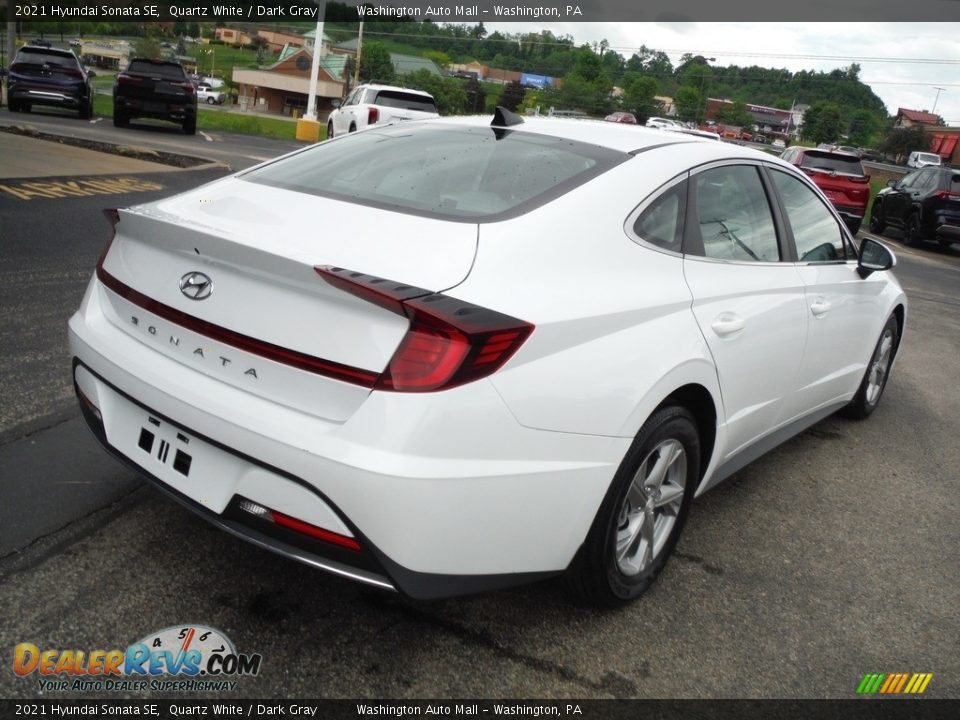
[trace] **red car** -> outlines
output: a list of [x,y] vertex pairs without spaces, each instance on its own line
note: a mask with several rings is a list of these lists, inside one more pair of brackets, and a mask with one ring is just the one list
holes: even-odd
[[631,124],[639,124],[636,118],[632,113],[619,111],[611,114],[605,117],[605,121],[612,122]]
[[858,156],[843,152],[802,147],[790,147],[782,153],[781,158],[799,168],[810,177],[832,203],[853,234],[860,228],[870,196],[869,176],[865,172]]

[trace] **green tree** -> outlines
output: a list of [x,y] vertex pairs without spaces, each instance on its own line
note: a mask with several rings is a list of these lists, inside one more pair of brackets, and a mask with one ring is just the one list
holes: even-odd
[[801,133],[804,138],[819,144],[832,142],[839,137],[841,128],[841,120],[840,109],[837,104],[829,101],[820,101],[813,104],[806,112],[804,116],[804,122]]
[[913,126],[908,128],[894,128],[887,135],[881,144],[880,148],[886,155],[900,159],[904,158],[914,151],[929,151],[930,145],[930,139],[921,126]]
[[654,98],[657,93],[658,84],[654,78],[641,75],[635,72],[627,72],[622,79],[623,94],[622,99],[622,105],[625,110],[634,114],[640,123],[645,123],[650,116],[655,115],[659,112],[659,108]]
[[368,82],[377,81],[387,83],[393,81],[396,76],[395,70],[389,52],[384,44],[374,41],[370,41],[363,44],[360,64],[359,77],[362,82]]
[[159,42],[154,37],[141,37],[133,41],[131,45],[131,57],[155,59],[160,59],[162,54]]
[[863,109],[855,112],[851,118],[848,133],[848,137],[852,145],[863,147],[870,145],[873,137],[878,128],[878,122],[876,116],[868,110]]
[[421,69],[403,76],[401,79],[403,86],[428,92],[434,97],[438,111],[442,115],[450,115],[463,114],[468,111],[468,96],[462,85],[457,79],[435,75],[426,69]]
[[674,103],[678,116],[683,120],[697,120],[701,112],[701,93],[697,88],[685,85],[680,87],[674,95]]
[[423,56],[432,61],[439,67],[442,69],[446,69],[451,63],[451,57],[445,52],[437,50],[429,50],[423,53]]
[[511,111],[515,111],[524,101],[526,90],[519,82],[514,81],[505,85],[501,93],[498,104]]
[[467,112],[474,114],[483,114],[486,109],[486,93],[480,83],[475,77],[471,77],[464,87],[467,97]]
[[743,127],[752,125],[754,121],[753,117],[747,109],[746,104],[741,101],[737,101],[730,105],[723,104],[716,112],[716,118],[717,122],[733,126]]

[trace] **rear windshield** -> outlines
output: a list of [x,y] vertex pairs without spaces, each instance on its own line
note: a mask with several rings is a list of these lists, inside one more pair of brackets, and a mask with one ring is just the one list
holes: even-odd
[[71,53],[39,48],[23,48],[17,53],[16,62],[21,63],[44,65],[48,65],[56,67],[75,68],[79,65],[75,56]]
[[801,167],[858,176],[865,175],[860,161],[856,156],[849,156],[826,152],[808,151],[803,156]]
[[437,109],[432,99],[424,96],[415,94],[389,90],[383,90],[378,92],[373,104],[390,107],[433,113],[437,113]]
[[168,63],[157,63],[146,60],[137,60],[135,59],[130,61],[127,72],[154,76],[168,80],[183,81],[187,78],[184,69],[180,65]]
[[323,144],[242,175],[243,179],[272,186],[412,214],[458,221],[487,222],[522,214],[565,193],[630,157],[626,154],[606,148],[528,132],[496,130],[486,127],[443,126],[431,123],[401,124],[370,129]]
[[917,153],[917,160],[930,163],[940,164],[940,158],[938,155],[929,153]]

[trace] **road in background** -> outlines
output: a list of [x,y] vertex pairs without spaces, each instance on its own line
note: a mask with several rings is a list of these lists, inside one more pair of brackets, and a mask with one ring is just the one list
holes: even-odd
[[[0,352],[5,369],[2,411],[8,434],[0,449],[0,635],[4,649],[26,641],[43,648],[120,649],[158,629],[193,621],[223,630],[242,652],[263,653],[261,675],[244,679],[228,697],[852,697],[865,672],[933,672],[928,697],[959,697],[960,571],[955,552],[960,542],[960,458],[955,425],[960,413],[960,357],[959,254],[932,246],[910,250],[887,238],[901,257],[897,272],[911,299],[906,337],[883,402],[869,420],[857,423],[832,416],[738,473],[695,503],[677,552],[651,593],[625,609],[601,612],[572,605],[558,581],[473,597],[422,603],[350,583],[264,551],[216,529],[151,488],[100,450],[75,414],[65,336],[66,321],[77,306],[108,231],[98,208],[147,200],[219,177],[223,169],[135,176],[164,188],[111,196],[18,199],[0,194],[0,303]],[[37,679],[0,671],[0,697],[39,696]]]

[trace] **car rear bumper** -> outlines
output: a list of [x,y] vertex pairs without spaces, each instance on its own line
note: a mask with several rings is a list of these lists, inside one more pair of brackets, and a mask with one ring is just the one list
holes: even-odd
[[193,104],[169,103],[119,97],[114,97],[114,108],[131,117],[137,117],[169,120],[180,122],[196,117],[197,113],[197,108]]
[[24,82],[14,82],[8,88],[8,101],[25,102],[33,104],[65,107],[76,109],[86,98],[82,90],[60,87],[50,87]]
[[[564,572],[581,544],[630,440],[533,430],[518,424],[489,382],[480,381],[438,394],[373,393],[347,422],[336,423],[253,396],[161,354],[114,325],[101,310],[103,286],[93,280],[79,312],[70,320],[70,340],[77,386],[85,416],[98,439],[113,453],[210,521],[263,547],[340,575],[421,598],[443,597],[518,584]],[[299,543],[238,511],[242,498],[359,542],[361,551],[351,554],[321,542]],[[156,436],[148,448],[140,444],[144,431]],[[189,454],[190,472],[183,473],[182,454]]]

